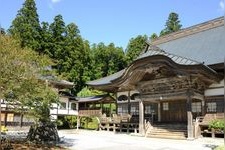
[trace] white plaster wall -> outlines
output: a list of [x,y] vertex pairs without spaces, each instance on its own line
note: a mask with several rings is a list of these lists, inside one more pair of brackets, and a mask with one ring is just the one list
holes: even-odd
[[[128,91],[123,91],[125,92],[117,92],[117,97],[122,96],[120,95],[124,95],[128,96]],[[130,91],[130,95],[133,95],[135,93],[140,93],[138,91],[134,90],[135,91]]]
[[58,112],[57,109],[51,109],[50,112],[51,115],[78,115],[78,111],[77,110],[73,110],[69,109],[70,110],[66,109],[58,109]]
[[[50,110],[50,114],[53,115],[78,115],[78,103],[76,102],[70,102],[68,98],[66,97],[60,97],[59,100],[61,102],[65,102],[66,104],[66,109],[60,109],[60,106],[58,106],[58,111],[57,108],[57,104],[53,104],[53,109]],[[71,105],[72,103],[76,103],[76,106],[77,110],[73,110],[71,109]]]
[[205,90],[205,96],[211,96],[224,95],[224,80],[221,80],[218,84],[214,84],[210,85],[208,89]]
[[[124,95],[128,96],[129,91],[125,91],[123,92],[119,92],[117,93],[117,97],[122,96],[120,95]],[[136,93],[140,93],[136,90],[132,90],[134,91],[130,91],[130,96]],[[116,101],[119,103],[126,103],[129,101]],[[139,100],[133,100],[130,102],[136,102]]]

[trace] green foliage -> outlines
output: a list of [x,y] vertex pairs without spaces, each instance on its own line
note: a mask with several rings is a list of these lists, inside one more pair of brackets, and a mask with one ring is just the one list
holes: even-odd
[[224,120],[214,120],[210,122],[209,125],[209,129],[213,129],[211,128],[217,129],[224,130]]
[[45,82],[39,79],[40,76],[43,71],[44,67],[50,64],[51,62],[47,57],[43,55],[41,56],[37,54],[29,49],[22,49],[19,42],[7,36],[1,36],[0,43],[0,65],[1,63],[0,72],[1,76],[0,77],[0,97],[7,99],[8,102],[12,103],[15,111],[22,113],[28,113],[28,115],[33,116],[38,120],[49,121],[49,109],[52,103],[57,101],[57,94],[51,89],[47,86]]
[[77,116],[65,116],[64,118],[65,120],[68,124],[70,129],[72,129],[76,127],[77,125]]
[[96,117],[82,117],[81,120],[81,127],[87,129],[91,129],[91,130],[99,128],[98,127],[98,122]]
[[65,25],[62,15],[58,15],[54,18],[54,22],[49,25],[48,24],[48,23],[43,22],[42,24],[42,28],[43,44],[42,44],[44,51],[44,53],[48,54],[55,62],[55,66],[57,74],[63,78],[67,80],[72,81],[76,86],[75,90],[74,88],[73,90],[74,95],[75,94],[81,90],[85,85],[85,82],[91,78],[89,78],[90,74],[90,61],[91,63],[90,56],[90,47],[88,42],[83,40],[79,33],[80,33],[78,28],[76,24],[72,23]]
[[148,38],[146,35],[138,35],[137,37],[133,38],[130,39],[128,45],[126,49],[126,56],[128,64],[130,63],[137,58],[144,49],[144,48],[146,44],[146,42]]
[[92,56],[91,56],[93,60],[92,64],[92,75],[91,79],[96,79],[110,75],[123,69],[126,65],[126,61],[124,55],[123,49],[120,47],[114,47],[116,46],[112,43],[110,43],[107,47],[104,43],[100,43],[97,45],[93,45],[91,50],[92,54]]
[[36,5],[34,0],[25,0],[22,8],[20,9],[9,30],[9,33],[20,40],[21,47],[28,47],[40,53],[38,54],[46,54],[53,60],[54,64],[53,68],[56,70],[57,76],[64,79],[75,83],[75,87],[72,91],[75,95],[81,90],[85,87],[85,83],[88,81],[103,77],[114,73],[123,69],[127,65],[124,53],[122,48],[116,46],[112,43],[106,46],[102,43],[97,44],[90,48],[89,42],[83,39],[80,34],[78,27],[75,23],[71,23],[66,25],[61,14],[54,17],[54,21],[52,23],[42,22],[40,26],[39,21]]
[[153,33],[150,37],[150,38],[152,41],[158,38],[158,35],[155,33]]
[[98,122],[96,117],[92,117],[90,122],[88,122],[87,129],[92,129],[93,130],[98,129]]
[[218,146],[214,149],[212,150],[224,150],[225,148],[225,146],[223,145],[219,146]]
[[23,5],[23,7],[19,10],[17,15],[15,19],[13,21],[11,26],[9,30],[9,33],[15,37],[17,37],[19,38],[21,43],[20,43],[22,47],[28,47],[33,49],[37,51],[40,51],[40,42],[41,38],[40,33],[41,28],[39,22],[39,17],[37,13],[37,10],[36,5],[34,0],[26,0]]
[[95,90],[94,90],[87,88],[89,87],[85,87],[76,95],[79,97],[83,97],[92,96],[105,94],[101,91]]
[[167,20],[165,25],[165,29],[164,29],[160,32],[160,36],[162,36],[170,33],[175,32],[181,29],[182,25],[180,24],[179,15],[173,12],[172,11],[169,15],[168,20]]
[[64,123],[63,122],[61,119],[57,119],[56,121],[56,125],[59,126],[63,126]]
[[[57,62],[61,62],[58,59],[62,57],[64,49],[65,41],[65,36],[64,38],[65,30],[65,24],[62,16],[60,15],[56,15],[54,19],[54,22],[50,24],[49,28],[49,32],[51,35],[51,40],[50,42],[51,48],[48,53],[49,53],[51,58],[55,59],[59,61]],[[45,34],[48,36],[48,32],[47,30]]]
[[[74,28],[74,30],[69,30],[69,28],[68,28],[66,36],[66,41],[67,45],[65,47],[64,53],[62,53],[62,57],[63,56],[60,60],[59,65],[61,66],[62,72],[62,76],[69,80],[69,81],[73,81],[76,87],[72,93],[76,94],[85,86],[85,82],[90,79],[89,78],[90,62],[90,53],[89,44],[87,41],[83,41],[83,40],[79,34],[76,34],[78,29]],[[77,27],[76,26],[75,24],[71,24],[66,27],[71,26]]]

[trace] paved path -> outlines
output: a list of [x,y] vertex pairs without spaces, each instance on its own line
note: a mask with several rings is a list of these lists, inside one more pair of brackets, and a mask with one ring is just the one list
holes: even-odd
[[160,139],[154,138],[148,138],[135,136],[124,134],[116,134],[112,132],[102,131],[94,131],[78,130],[80,131],[72,130],[60,130],[59,133],[60,137],[64,136],[64,142],[65,140],[64,146],[66,146],[70,149],[75,150],[210,150],[218,145],[222,145],[224,141],[223,138],[219,139],[205,138],[201,138],[193,141],[181,140]]

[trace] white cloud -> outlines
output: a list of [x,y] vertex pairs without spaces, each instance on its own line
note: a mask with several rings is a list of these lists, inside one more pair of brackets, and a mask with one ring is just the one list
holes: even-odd
[[57,3],[61,1],[62,0],[51,0],[52,3]]
[[225,0],[221,0],[219,4],[221,10],[224,11],[225,11]]

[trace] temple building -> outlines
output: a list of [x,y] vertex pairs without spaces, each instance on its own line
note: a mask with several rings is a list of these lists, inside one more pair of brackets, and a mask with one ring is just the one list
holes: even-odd
[[170,132],[170,136],[181,135],[189,139],[198,138],[209,123],[210,120],[216,119],[220,119],[224,117],[224,68],[225,46],[225,31],[224,18],[220,17],[203,23],[192,26],[164,36],[160,37],[153,41],[146,41],[146,47],[142,52],[137,59],[132,62],[128,67],[116,73],[106,77],[86,83],[92,88],[110,93],[116,94],[117,111],[117,115],[130,114],[132,122],[138,122],[138,133],[152,137],[157,136],[157,131],[165,129]]

